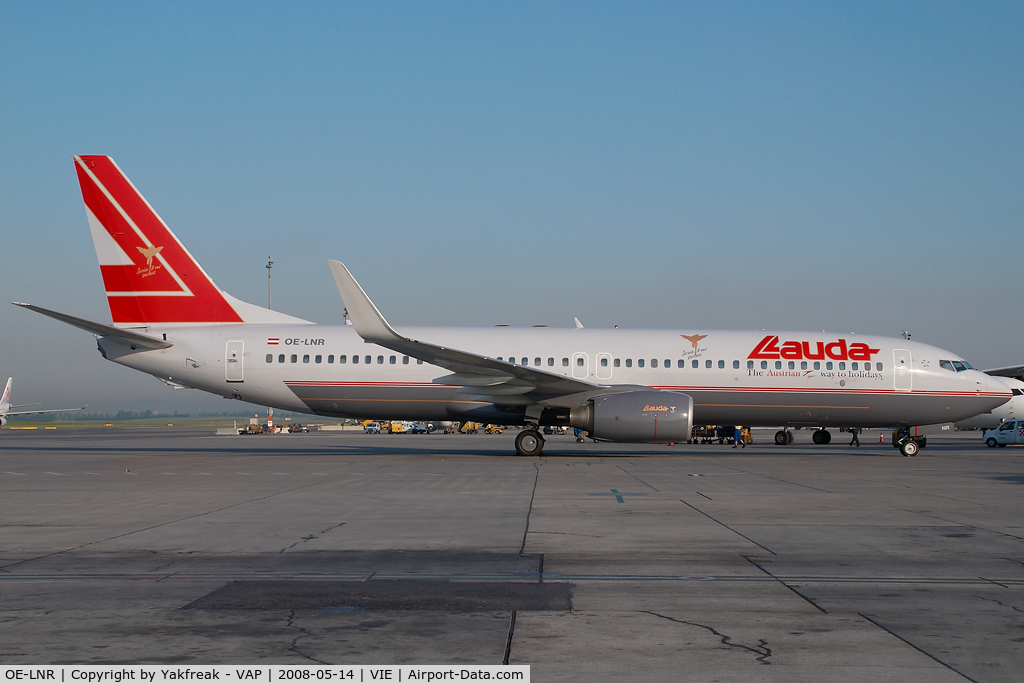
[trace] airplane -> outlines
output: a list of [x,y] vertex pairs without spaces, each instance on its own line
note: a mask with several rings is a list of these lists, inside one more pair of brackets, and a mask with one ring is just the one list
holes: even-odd
[[[173,387],[189,387],[266,406],[336,418],[381,415],[406,421],[463,421],[524,426],[514,441],[518,455],[537,456],[544,450],[543,426],[570,426],[584,430],[595,440],[625,443],[671,443],[689,440],[693,424],[783,426],[774,438],[779,445],[793,441],[789,427],[816,426],[815,443],[830,441],[829,427],[906,427],[947,422],[986,412],[1006,402],[1013,395],[1005,384],[971,367],[955,353],[921,343],[870,335],[778,331],[642,330],[583,328],[521,328],[391,327],[343,263],[328,262],[348,314],[346,325],[322,325],[240,301],[219,288],[110,157],[84,154],[74,159],[113,324],[99,323],[25,303],[13,303],[93,333],[103,358],[153,375]],[[904,456],[916,455],[919,444],[904,430],[897,443]]]
[[37,403],[12,405],[10,401],[12,389],[13,378],[9,377],[2,395],[0,398],[0,427],[6,426],[10,417],[48,413],[68,412],[84,410],[85,406],[77,408],[53,409],[11,412],[11,408],[16,408],[25,407],[33,405],[40,405]]

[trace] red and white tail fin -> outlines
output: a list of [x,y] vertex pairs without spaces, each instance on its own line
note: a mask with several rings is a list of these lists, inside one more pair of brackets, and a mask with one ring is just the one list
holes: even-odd
[[13,378],[9,377],[6,386],[0,399],[0,412],[5,412],[10,406],[10,401],[12,386],[12,382]]
[[114,326],[123,327],[155,325],[237,323],[300,323],[305,321],[239,301],[219,289],[150,205],[109,156],[83,155],[74,159]]

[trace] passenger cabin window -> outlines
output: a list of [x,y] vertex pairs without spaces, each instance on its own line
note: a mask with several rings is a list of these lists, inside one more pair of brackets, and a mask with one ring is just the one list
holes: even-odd
[[377,358],[377,364],[382,364],[384,363],[384,359],[383,355],[379,355]]
[[787,365],[788,369],[790,370],[794,370],[795,368],[795,361],[789,361]]
[[651,359],[651,367],[656,369],[659,365],[658,359]]
[[768,368],[768,362],[763,360],[761,362],[761,369],[763,370]]
[[408,365],[409,363],[409,356],[403,356],[402,362],[404,365]]
[[632,367],[632,359],[626,359],[625,364],[625,365],[627,368]]
[[580,357],[576,359],[576,363],[578,367],[583,367],[585,363],[584,362],[584,358]]
[[297,363],[298,357],[296,354],[292,354],[290,357],[290,362],[293,363]]
[[357,355],[353,355],[352,360],[353,364],[358,364],[360,361],[360,357]]
[[284,363],[285,361],[285,356],[284,354],[280,354],[278,358],[278,362],[280,363]]
[[645,364],[645,360],[643,359],[638,359],[637,363],[638,367],[643,368]]
[[735,369],[739,369],[740,367],[740,361],[736,360],[734,360],[733,363],[733,368]]
[[418,365],[422,365],[424,361],[420,359],[417,359],[417,363]]
[[829,370],[833,370],[833,364],[831,361],[827,361],[829,362],[826,362],[826,369]]
[[534,359],[534,365],[539,368],[542,364],[542,360],[539,356]]
[[720,369],[724,369],[725,367],[725,361],[723,360],[719,360],[718,363],[718,368]]
[[806,370],[808,369],[808,365],[806,361],[802,361],[801,364],[801,370]]
[[601,367],[608,367],[608,360],[605,356],[600,359],[600,363]]
[[775,369],[782,369],[782,362],[780,361],[776,361],[775,364]]
[[677,366],[680,370],[681,369],[685,368],[685,361],[681,359],[677,361]]
[[303,357],[303,363],[309,363],[310,361],[310,356],[307,354],[306,353]]
[[267,354],[266,357],[266,362],[268,363],[272,363],[273,361],[273,354]]
[[569,360],[567,357],[563,357],[562,362],[562,366],[564,367],[568,367],[569,365]]
[[392,355],[390,356],[389,357],[389,364],[393,365],[397,363],[397,357],[393,355]]
[[366,355],[365,357],[364,355],[364,363],[366,364],[370,364],[372,359],[370,355]]
[[813,369],[816,370],[820,370],[820,362],[816,361],[813,364]]
[[754,361],[752,360],[748,360],[747,363],[747,369],[754,369]]
[[316,355],[314,358],[314,362],[318,364],[322,362],[322,356],[320,355]]
[[527,357],[522,357],[521,360],[521,365],[526,366],[529,364],[529,361]]
[[692,360],[692,368],[696,369],[699,368],[699,361],[697,360]]
[[327,359],[327,363],[331,365],[334,361],[334,355],[332,354],[333,355],[328,355]]
[[713,364],[714,363],[710,360],[706,360],[705,365],[706,368],[712,368]]
[[858,363],[856,362],[852,362],[851,365],[851,370],[856,371],[859,369]]
[[671,366],[671,360],[669,359],[665,359],[664,363],[664,367],[666,368],[670,368]]
[[553,367],[555,363],[555,359],[553,357],[549,357],[547,360],[547,364],[549,367]]
[[841,362],[840,361],[838,370],[842,371],[846,369],[846,365],[845,362]]
[[620,368],[620,360],[619,358],[615,358],[613,363],[614,367],[618,368],[619,366]]
[[[339,355],[338,360],[339,364],[343,364],[347,363],[347,355]],[[353,357],[354,361],[358,357]]]

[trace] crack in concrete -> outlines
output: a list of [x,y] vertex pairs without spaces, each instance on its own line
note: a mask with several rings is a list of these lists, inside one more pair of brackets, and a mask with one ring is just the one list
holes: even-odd
[[502,665],[508,665],[510,657],[512,643],[517,615],[517,611],[513,610],[511,613],[509,627]]
[[534,482],[526,520],[526,524],[522,541],[519,553],[520,556],[524,556],[527,539],[529,532],[530,521],[538,483],[539,479],[539,464],[535,462],[533,465],[535,469],[535,480]]
[[718,631],[713,627],[698,623],[676,619],[668,616],[645,610],[641,610],[641,612],[677,623],[693,626],[706,630],[714,635],[719,637],[722,644],[732,648],[741,649],[759,655],[755,658],[760,664],[771,665],[771,662],[766,661],[772,654],[771,648],[767,647],[767,640],[759,638],[758,645],[753,647],[737,643],[733,643],[731,636],[726,635]]
[[[309,534],[309,535],[301,537],[300,540],[279,551],[280,555],[302,543],[319,538],[319,535]],[[343,522],[329,527],[319,532],[321,535],[346,524],[347,523]]]
[[986,601],[990,601],[995,602],[998,606],[1008,607],[1013,610],[1017,612],[1024,613],[1024,610],[1010,604],[1004,603],[999,600],[978,595],[973,595],[973,597]]
[[294,624],[294,620],[296,616],[296,611],[292,608],[286,621],[286,627],[296,629],[302,634],[293,639],[288,650],[312,662],[325,665],[329,663],[317,659],[301,651],[298,646],[298,642],[303,639],[315,635],[304,628]]

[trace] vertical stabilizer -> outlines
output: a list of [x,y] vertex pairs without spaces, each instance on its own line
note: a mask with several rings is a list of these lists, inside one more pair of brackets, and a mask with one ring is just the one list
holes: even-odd
[[0,399],[0,412],[5,412],[10,406],[10,401],[13,377],[9,377],[7,381],[6,386]]
[[241,302],[221,291],[111,158],[106,156],[84,155],[74,157],[90,227],[114,326],[123,327],[156,325],[256,322],[306,322],[295,318]]

